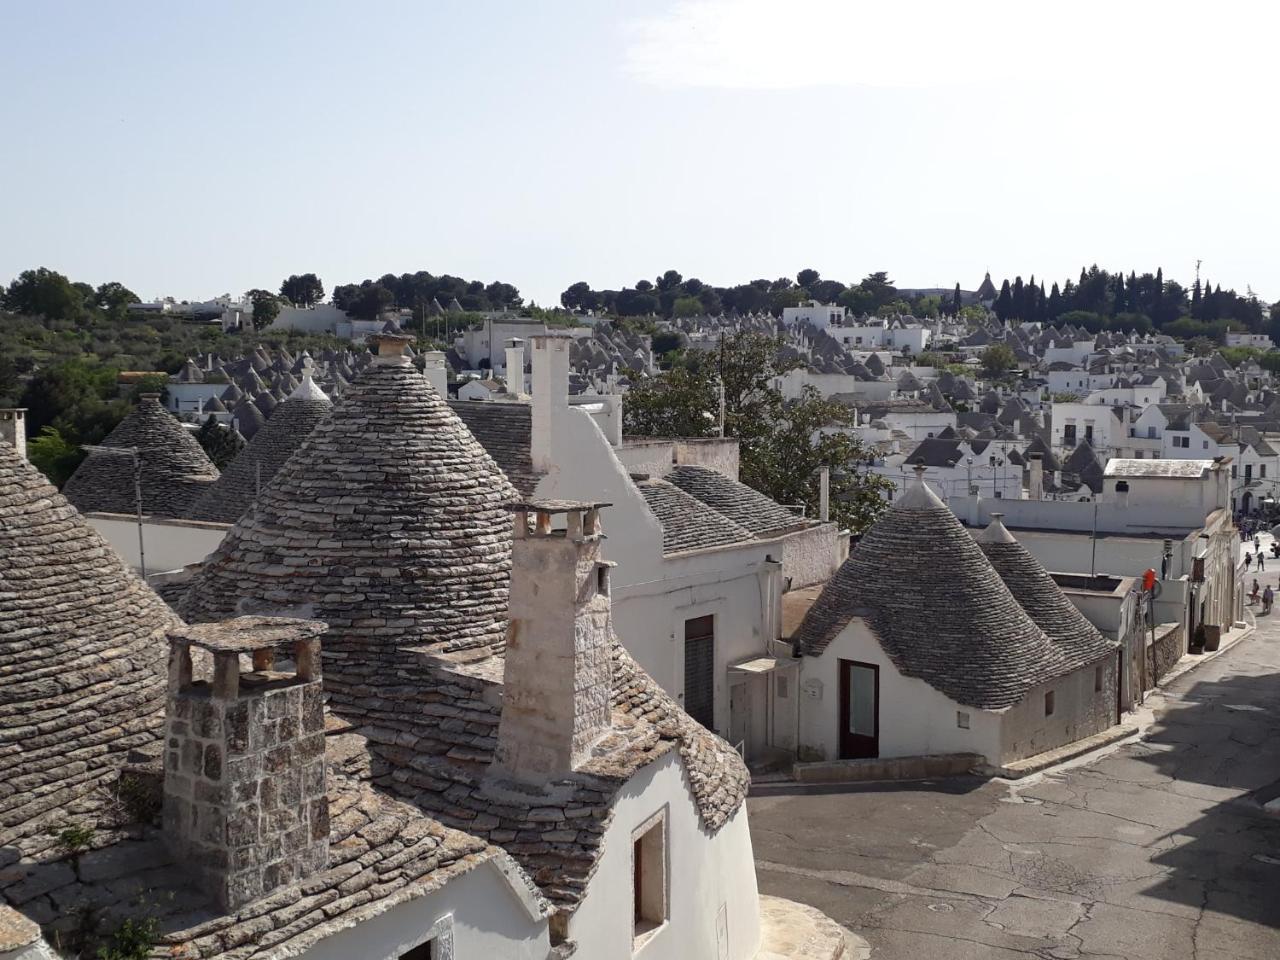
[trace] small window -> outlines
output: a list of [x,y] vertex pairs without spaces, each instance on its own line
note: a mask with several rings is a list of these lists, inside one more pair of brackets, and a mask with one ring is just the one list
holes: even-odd
[[605,596],[609,596],[609,568],[603,564],[597,567],[597,591],[599,595]]
[[433,941],[427,941],[400,955],[399,960],[433,960],[434,955],[433,946]]
[[639,949],[667,921],[668,905],[668,883],[664,810],[656,814],[633,832],[633,915],[634,919],[633,950]]
[[1101,692],[1103,688],[1103,669],[1100,665],[1095,667],[1095,677],[1094,692]]
[[1202,448],[1204,449],[1208,449],[1209,444],[1207,440],[1203,440],[1205,441],[1202,441]]
[[957,711],[956,717],[957,719],[957,727],[961,729],[970,729],[970,713],[963,711]]
[[1044,712],[1046,717],[1052,716],[1054,714],[1055,702],[1055,695],[1053,691],[1050,691],[1045,694],[1044,705]]
[[1259,468],[1260,470],[1260,477],[1266,478],[1266,469],[1267,469],[1265,464],[1260,464]]

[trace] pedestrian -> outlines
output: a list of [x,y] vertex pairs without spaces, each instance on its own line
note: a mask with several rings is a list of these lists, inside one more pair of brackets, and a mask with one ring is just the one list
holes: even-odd
[[1252,583],[1252,588],[1249,600],[1250,603],[1258,603],[1260,592],[1260,586],[1258,580],[1255,578]]
[[1257,553],[1257,570],[1262,573],[1265,569],[1264,558],[1264,553],[1259,549]]
[[1253,538],[1253,542],[1255,550],[1256,551],[1260,550],[1260,539],[1256,534]]
[[1269,614],[1271,610],[1274,599],[1274,593],[1270,585],[1268,585],[1263,592],[1263,608],[1262,612],[1265,614]]
[[1252,560],[1252,556],[1250,553],[1246,552],[1244,556],[1244,564],[1247,572],[1251,567]]

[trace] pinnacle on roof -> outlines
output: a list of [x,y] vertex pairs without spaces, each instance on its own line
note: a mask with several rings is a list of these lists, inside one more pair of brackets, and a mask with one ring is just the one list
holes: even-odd
[[164,517],[183,517],[210,482],[217,478],[219,472],[195,439],[160,403],[158,394],[144,394],[136,408],[117,425],[100,446],[119,449],[119,453],[104,450],[92,451],[66,483],[63,493],[71,503],[83,512],[133,513],[136,508],[134,481],[134,457],[129,451],[136,450],[141,463],[142,510],[149,515]]
[[923,468],[917,468],[917,477],[902,497],[869,530],[819,596],[793,638],[799,652],[817,657],[855,616],[866,619],[897,669],[904,675],[923,680],[960,704],[995,711],[1018,703],[1032,687],[1066,672],[1066,659],[1017,602],[970,535],[921,478]]
[[309,366],[304,372],[304,379],[290,397],[278,405],[271,417],[257,432],[252,441],[230,464],[191,509],[189,519],[233,523],[247,510],[254,499],[331,410],[330,401],[314,383]]
[[0,841],[7,843],[21,824],[34,825],[43,812],[66,809],[79,797],[98,789],[122,764],[129,750],[157,741],[163,720],[165,632],[178,621],[155,593],[123,565],[118,555],[42,476],[7,443],[0,441],[0,774]]
[[422,375],[399,352],[406,337],[379,334],[380,356],[347,389],[343,397],[272,479],[195,578],[180,607],[194,620],[220,619],[234,612],[291,614],[302,609],[332,625],[326,644],[328,687],[338,701],[352,703],[375,683],[395,684],[395,665],[405,647],[452,651],[500,646],[505,632],[511,544],[511,518],[505,507],[517,494],[498,467]]
[[990,525],[975,535],[974,539],[1019,604],[1061,651],[1072,668],[1083,666],[1114,654],[1116,644],[1102,635],[1066,597],[1045,568],[1013,536],[1003,524],[1001,513],[993,513]]

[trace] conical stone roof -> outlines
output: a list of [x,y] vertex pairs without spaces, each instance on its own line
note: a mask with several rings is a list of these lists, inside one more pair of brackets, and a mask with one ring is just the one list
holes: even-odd
[[106,542],[47,481],[8,444],[0,440],[0,842],[7,843],[13,831],[52,810],[63,811],[75,799],[99,787],[122,764],[128,751],[156,740],[162,723],[165,695],[166,631],[178,621],[157,595],[129,570]]
[[1003,524],[999,514],[994,514],[989,526],[973,538],[1021,606],[1062,652],[1072,668],[1083,666],[1113,654],[1117,645],[1102,635],[1067,598],[1047,571],[1012,535]]
[[233,524],[244,513],[255,498],[332,409],[330,401],[314,383],[308,370],[303,382],[290,397],[277,407],[270,418],[255,435],[252,442],[241,452],[206,491],[190,512],[190,519]]
[[927,485],[917,478],[905,494],[872,526],[819,596],[793,638],[800,653],[817,657],[854,617],[865,617],[897,669],[905,676],[921,679],[956,702],[979,709],[999,710],[1016,704],[1033,687],[1067,671],[1066,659],[1020,606],[967,531]]
[[[500,646],[506,628],[512,519],[504,507],[518,496],[502,472],[420,372],[401,356],[382,356],[349,385],[344,396],[282,468],[206,562],[179,606],[191,621],[217,620],[242,612],[302,613],[330,624],[325,644],[326,687],[338,705],[365,706],[378,688],[395,684],[400,649],[477,650]],[[383,349],[397,351],[404,338],[379,335]]]
[[[158,395],[148,394],[143,396],[135,410],[122,420],[101,445],[116,448],[136,448],[142,464],[141,477],[142,507],[144,514],[161,517],[183,517],[208,486],[218,477],[218,471],[195,439],[159,402]],[[134,461],[132,456],[98,451],[90,453],[65,484],[63,494],[81,512],[94,512],[135,513]]]

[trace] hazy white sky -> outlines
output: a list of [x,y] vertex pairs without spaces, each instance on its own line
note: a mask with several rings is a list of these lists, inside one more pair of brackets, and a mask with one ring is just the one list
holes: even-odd
[[288,272],[317,271],[327,285],[413,269],[515,283],[526,296],[550,304],[573,281],[617,287],[671,268],[718,285],[792,274],[807,266],[844,281],[884,268],[900,285],[976,285],[984,272],[1063,279],[1091,261],[1112,269],[1155,270],[1190,283],[1196,258],[1212,281],[1280,299],[1280,269],[1270,236],[1278,215],[1275,41],[1280,14],[1277,4],[1150,2],[930,2],[926,0],[686,0],[682,2],[232,2],[0,2],[0,131],[0,283],[29,266],[46,265],[94,283],[117,278],[144,296],[200,297],[277,284]]

